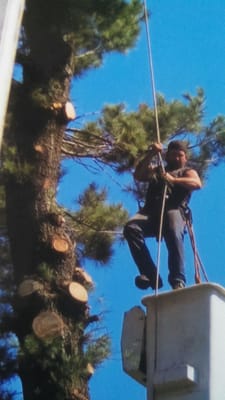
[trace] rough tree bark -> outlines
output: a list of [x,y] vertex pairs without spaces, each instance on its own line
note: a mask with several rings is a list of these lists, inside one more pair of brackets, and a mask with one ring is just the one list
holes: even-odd
[[[82,340],[89,315],[85,287],[81,302],[73,292],[75,287],[71,282],[80,282],[80,273],[76,266],[75,249],[75,239],[72,231],[66,223],[55,200],[60,173],[61,149],[65,129],[68,121],[64,106],[68,102],[71,77],[65,73],[68,66],[65,62],[64,76],[57,77],[60,87],[60,95],[55,92],[54,103],[44,107],[31,99],[36,83],[33,75],[31,84],[31,75],[25,73],[24,82],[18,85],[12,96],[13,100],[11,110],[13,117],[7,136],[7,156],[10,160],[10,151],[13,155],[10,168],[5,173],[5,182],[8,232],[10,240],[12,257],[16,284],[19,289],[16,294],[14,304],[15,316],[11,327],[18,337],[22,348],[22,355],[19,359],[19,373],[22,380],[24,396],[25,400],[53,398],[58,389],[59,397],[69,400],[83,398],[87,398],[88,394],[87,382],[89,377],[88,365],[74,365],[74,369],[80,369],[80,373],[76,373],[76,379],[71,378],[73,370],[67,380],[57,389],[57,383],[51,378],[51,368],[44,370],[40,363],[36,361],[32,351],[25,356],[24,346],[30,336],[34,336],[39,346],[47,346],[46,340],[58,338],[61,342],[62,353],[61,358],[65,357],[65,352],[69,358],[73,353],[79,359],[83,355]],[[36,281],[36,289],[24,290],[28,281]],[[44,269],[50,270],[52,278],[46,278],[40,271]],[[46,324],[46,315],[54,315],[49,320],[50,328]],[[56,362],[55,369],[64,367]],[[42,328],[45,333],[37,334]],[[58,320],[59,330],[56,325]]]

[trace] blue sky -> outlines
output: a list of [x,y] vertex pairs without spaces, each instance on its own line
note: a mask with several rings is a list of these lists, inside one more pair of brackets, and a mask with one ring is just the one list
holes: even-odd
[[[206,1],[202,0],[153,0],[148,2],[148,7],[152,13],[150,27],[156,90],[165,95],[167,100],[180,99],[185,92],[195,95],[197,88],[202,87],[206,94],[205,115],[205,123],[220,114],[225,114],[225,5],[223,0]],[[112,356],[96,372],[90,382],[92,400],[104,399],[113,400],[125,398],[132,400],[142,400],[145,396],[145,388],[133,380],[122,371],[120,347],[120,340],[124,312],[141,303],[142,296],[151,293],[138,291],[133,282],[137,271],[130,256],[127,246],[118,244],[115,248],[114,258],[109,267],[102,270],[90,264],[84,265],[96,281],[96,289],[90,298],[93,310],[105,311],[104,330],[112,336]],[[92,71],[74,82],[71,96],[79,115],[86,115],[76,123],[79,124],[88,121],[88,113],[100,111],[103,105],[122,102],[126,104],[128,110],[136,110],[139,103],[145,102],[152,106],[152,96],[149,72],[145,27],[135,47],[125,55],[108,55],[100,69]],[[222,165],[211,170],[202,190],[193,194],[191,205],[193,213],[195,234],[200,255],[210,281],[219,283],[225,287],[225,257],[223,247],[225,238],[224,187],[224,177],[225,167]],[[88,171],[76,167],[71,162],[67,163],[68,173],[59,189],[59,200],[68,206],[72,206],[77,195],[93,177]],[[127,182],[128,177],[110,179],[110,170],[99,171],[98,180],[108,188],[111,201],[122,201],[132,215],[136,209],[135,202],[121,191],[121,186]],[[186,268],[188,285],[194,284],[194,270],[193,257],[188,236],[186,240]],[[167,254],[163,243],[160,269],[164,282],[163,291],[170,290],[167,281]],[[157,243],[149,240],[150,250],[156,255]]]
[[[205,115],[205,123],[220,114],[225,114],[225,5],[224,0],[207,1],[203,0],[153,0],[147,2],[152,14],[150,24],[156,91],[164,94],[167,100],[181,99],[183,93],[195,94],[198,87],[203,87],[206,96]],[[92,400],[119,400],[125,397],[129,400],[144,400],[146,390],[122,371],[120,341],[124,312],[141,303],[142,296],[153,293],[138,291],[133,282],[137,272],[126,245],[122,245],[118,243],[115,247],[114,257],[109,266],[103,269],[97,268],[90,263],[84,265],[95,281],[96,289],[89,297],[93,311],[104,312],[103,331],[112,337],[112,356],[96,372],[90,382],[91,396]],[[145,30],[143,26],[142,33],[134,48],[125,55],[115,54],[106,56],[102,67],[96,70],[90,71],[73,83],[71,98],[79,115],[85,115],[72,125],[78,127],[89,120],[89,113],[100,111],[105,104],[125,103],[128,110],[136,110],[139,104],[144,102],[152,106],[152,95],[150,81]],[[222,165],[211,170],[202,190],[194,193],[191,204],[194,218],[194,227],[199,251],[210,281],[219,283],[225,287],[225,255],[223,250],[225,237],[224,186],[224,177],[225,167]],[[108,189],[112,201],[122,201],[132,215],[136,209],[136,203],[120,189],[128,180],[127,176],[112,180],[110,170],[100,171],[95,177],[82,167],[78,167],[71,162],[66,162],[67,173],[59,188],[59,201],[68,207],[73,207],[75,199],[88,183],[95,178]],[[193,258],[188,237],[186,237],[186,268],[188,285],[194,284],[194,269]],[[160,271],[164,281],[163,291],[170,290],[167,281],[167,254],[163,242]],[[153,239],[149,244],[151,251],[156,255],[157,245]]]

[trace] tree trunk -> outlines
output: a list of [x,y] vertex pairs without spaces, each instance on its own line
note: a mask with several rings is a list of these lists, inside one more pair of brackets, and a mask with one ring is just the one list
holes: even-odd
[[[60,173],[61,146],[65,125],[58,125],[55,120],[47,120],[47,115],[40,116],[40,110],[30,110],[29,104],[24,104],[20,104],[20,107],[27,110],[26,113],[27,120],[21,122],[19,114],[17,121],[17,130],[13,139],[12,146],[16,148],[16,155],[17,161],[14,172],[7,181],[6,188],[6,199],[8,228],[11,244],[13,263],[15,267],[15,277],[17,284],[26,275],[33,273],[40,262],[48,261],[52,255],[48,244],[52,242],[52,237],[58,233],[59,229],[52,224],[50,217],[53,211],[58,212],[55,200],[55,195]],[[39,146],[43,149],[42,153],[36,151],[35,146]],[[19,109],[19,113],[23,111]],[[19,124],[23,125],[18,127]]]
[[[15,316],[12,327],[19,339],[22,352],[19,361],[19,373],[22,381],[25,400],[42,400],[56,398],[55,394],[66,400],[76,400],[81,396],[88,397],[87,382],[89,378],[87,371],[87,362],[81,361],[83,357],[82,339],[86,320],[88,319],[87,294],[84,288],[78,294],[79,300],[75,301],[75,286],[70,286],[67,291],[62,290],[64,282],[76,281],[75,243],[71,229],[65,225],[63,217],[55,199],[56,191],[60,175],[61,148],[66,122],[65,110],[38,106],[31,98],[32,94],[29,86],[22,84],[14,96],[13,119],[8,136],[7,158],[12,162],[5,174],[6,202],[7,223],[16,283],[19,287],[14,304]],[[68,100],[70,78],[61,81],[64,103]],[[55,356],[55,362],[50,363],[56,348],[58,349]],[[40,290],[36,290],[38,285]]]

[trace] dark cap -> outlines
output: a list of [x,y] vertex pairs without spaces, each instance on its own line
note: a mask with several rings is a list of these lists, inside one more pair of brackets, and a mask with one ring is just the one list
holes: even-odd
[[172,141],[171,141],[168,146],[167,151],[168,152],[172,150],[178,150],[178,151],[180,150],[184,152],[185,152],[185,154],[188,152],[187,143],[182,141],[176,140]]

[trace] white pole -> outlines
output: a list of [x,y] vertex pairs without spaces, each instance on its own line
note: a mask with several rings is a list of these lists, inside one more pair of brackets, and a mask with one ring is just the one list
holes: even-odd
[[20,29],[22,17],[25,5],[25,0],[0,0],[0,86],[1,90],[0,95],[0,150],[2,145],[2,140],[4,129],[4,125],[5,117],[7,109],[12,77],[14,64]]

